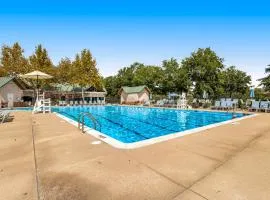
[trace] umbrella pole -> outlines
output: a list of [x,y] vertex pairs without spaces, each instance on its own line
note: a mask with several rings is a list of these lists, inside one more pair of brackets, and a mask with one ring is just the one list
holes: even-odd
[[36,97],[37,100],[35,101],[38,101],[38,75],[36,81],[37,94],[37,99]]

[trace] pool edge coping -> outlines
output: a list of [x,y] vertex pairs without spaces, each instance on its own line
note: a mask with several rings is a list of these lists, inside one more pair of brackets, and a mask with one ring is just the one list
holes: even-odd
[[[217,123],[204,126],[187,130],[178,132],[176,132],[161,136],[136,142],[130,143],[124,143],[94,129],[85,126],[85,133],[90,135],[114,147],[120,149],[134,149],[162,142],[181,137],[187,135],[204,131],[209,129],[236,122],[246,119],[254,117],[261,115],[256,113],[252,114],[238,118],[233,119]],[[63,115],[59,113],[55,112],[54,113],[55,115],[73,125],[78,127],[78,122]]]

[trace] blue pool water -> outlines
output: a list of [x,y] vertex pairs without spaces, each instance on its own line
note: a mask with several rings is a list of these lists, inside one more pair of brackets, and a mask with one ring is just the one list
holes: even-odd
[[[53,111],[63,115],[71,119],[77,120],[81,112],[90,112],[97,120],[101,124],[100,132],[124,143],[131,143],[153,138],[173,133],[192,129],[208,125],[225,121],[232,119],[232,113],[226,112],[212,112],[188,110],[158,109],[160,108],[129,107],[123,106],[86,106],[82,107],[57,107],[53,108]],[[86,126],[93,128],[93,123],[86,118]],[[245,116],[241,113],[236,113],[237,118]]]

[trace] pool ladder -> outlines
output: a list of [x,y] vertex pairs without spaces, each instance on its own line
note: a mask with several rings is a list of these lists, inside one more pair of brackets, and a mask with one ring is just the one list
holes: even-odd
[[78,120],[78,129],[81,129],[83,134],[84,132],[85,134],[85,128],[84,130],[85,124],[85,117],[88,117],[92,122],[95,130],[97,130],[97,125],[99,128],[99,132],[101,129],[101,125],[91,113],[87,112],[83,112],[81,113],[80,114]]

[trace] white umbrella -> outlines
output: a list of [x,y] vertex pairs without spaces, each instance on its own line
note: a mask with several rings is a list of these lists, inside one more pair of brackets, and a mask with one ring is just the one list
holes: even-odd
[[[49,75],[40,71],[35,71],[28,73],[20,76],[23,78],[34,79],[36,79],[37,85],[37,94],[38,92],[38,88],[39,90],[38,85],[39,78],[40,79],[49,79],[53,77]],[[38,93],[37,95],[37,100],[38,98]]]
[[49,79],[53,77],[49,75],[40,71],[34,71],[29,73],[28,73],[21,76],[22,77],[24,78],[35,79],[38,81],[40,79]]

